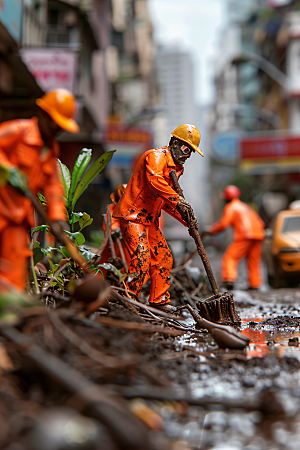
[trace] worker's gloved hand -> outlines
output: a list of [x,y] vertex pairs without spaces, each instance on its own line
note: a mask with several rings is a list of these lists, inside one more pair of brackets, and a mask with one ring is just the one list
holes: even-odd
[[190,219],[189,224],[191,229],[192,228],[198,230],[199,226],[199,223],[196,217],[193,215]]
[[19,192],[25,195],[28,190],[28,179],[26,174],[17,168],[15,167],[9,167],[7,170],[6,175],[7,183],[10,185]]
[[117,228],[111,231],[111,236],[113,240],[113,241],[117,241],[117,239],[122,239],[122,234],[120,229],[118,228]]
[[191,219],[193,221],[194,219],[198,220],[195,217],[191,206],[183,197],[179,196],[179,200],[176,206],[176,208],[179,212],[183,220],[189,224],[190,224]]

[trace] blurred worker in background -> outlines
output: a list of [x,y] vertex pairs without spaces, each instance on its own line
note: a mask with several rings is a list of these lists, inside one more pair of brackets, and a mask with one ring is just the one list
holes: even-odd
[[[123,239],[120,227],[120,219],[113,217],[113,213],[116,205],[124,192],[127,185],[125,184],[120,184],[110,196],[113,203],[109,205],[110,210],[112,218],[111,231],[111,236],[113,245],[113,249],[111,248],[111,244],[108,242],[100,258],[99,265],[107,262],[113,264],[118,268],[122,268],[127,271],[130,261],[130,257]],[[106,213],[106,223],[103,220],[103,230],[105,233],[108,218]],[[106,272],[105,269],[101,269],[105,275]]]
[[173,311],[170,305],[170,295],[168,291],[170,284],[170,277],[173,259],[169,248],[159,228],[159,219],[162,209],[186,226],[188,215],[198,229],[190,204],[174,190],[172,178],[170,174],[171,169],[175,171],[177,178],[183,174],[183,165],[194,151],[204,156],[198,146],[200,142],[200,132],[194,125],[183,124],[174,130],[168,146],[156,149],[152,149],[144,153],[137,164],[124,193],[115,208],[113,216],[120,219],[121,231],[130,255],[129,273],[133,275],[127,284],[129,289],[138,296],[146,279],[150,274],[151,282],[149,305],[162,309]]
[[30,119],[20,119],[3,122],[0,126],[0,248],[0,292],[4,292],[9,286],[24,290],[27,277],[27,263],[31,252],[28,247],[29,239],[29,230],[34,224],[34,209],[29,198],[23,195],[27,187],[36,196],[38,192],[43,191],[47,202],[47,211],[50,220],[65,228],[66,212],[63,200],[63,190],[58,176],[56,159],[59,155],[59,146],[53,139],[63,130],[75,133],[79,131],[78,125],[72,118],[75,112],[76,104],[75,97],[68,91],[60,89],[48,93],[35,101],[38,106],[37,116]]
[[257,289],[261,284],[261,245],[265,235],[264,228],[264,223],[257,213],[245,203],[240,200],[241,192],[235,185],[227,185],[220,196],[227,201],[220,220],[206,229],[202,235],[219,233],[230,226],[234,228],[234,237],[232,242],[226,250],[222,258],[221,265],[221,279],[226,289],[230,290],[234,288],[234,283],[237,279],[238,273],[238,265],[239,261],[246,257],[247,258],[249,285],[249,289]]

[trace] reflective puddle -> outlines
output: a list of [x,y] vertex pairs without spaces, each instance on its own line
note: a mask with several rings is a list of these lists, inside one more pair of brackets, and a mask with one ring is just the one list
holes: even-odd
[[[260,357],[272,353],[279,357],[288,356],[297,357],[300,361],[300,328],[298,325],[294,326],[286,326],[290,319],[291,322],[300,323],[300,311],[297,309],[292,309],[284,305],[267,305],[247,309],[240,312],[241,320],[241,333],[250,338],[250,345],[243,351],[237,351],[243,353],[247,358]],[[222,352],[214,342],[208,331],[200,334],[187,334],[178,338],[178,348],[191,348],[207,357],[209,356],[213,358],[218,352]],[[186,324],[193,328],[194,322],[187,320]],[[269,320],[266,324],[267,318]]]

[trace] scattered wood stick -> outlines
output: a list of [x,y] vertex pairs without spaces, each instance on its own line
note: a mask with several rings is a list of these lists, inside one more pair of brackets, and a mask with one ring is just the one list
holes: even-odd
[[183,286],[177,279],[173,274],[173,279],[175,283],[182,291],[185,295],[190,305],[194,307],[195,306],[195,302],[192,299],[190,295]]
[[185,333],[182,331],[177,331],[161,326],[150,325],[142,323],[132,322],[127,322],[119,320],[108,318],[110,317],[100,317],[96,319],[96,323],[98,323],[107,326],[111,326],[119,329],[134,330],[138,330],[147,333],[159,333],[174,336],[179,336]]
[[197,252],[197,250],[192,251],[186,261],[182,260],[182,264],[179,266],[172,269],[171,273],[175,273],[184,269],[189,266],[192,262],[193,258]]
[[[165,312],[155,308],[145,305],[144,304],[133,300],[126,297],[121,296],[123,300],[129,303],[147,311],[150,311],[156,315],[158,315],[167,318],[172,319],[175,317],[171,315],[166,313]],[[113,289],[116,287],[112,286],[112,290]],[[117,294],[115,291],[114,294]]]
[[116,242],[120,253],[121,258],[125,272],[126,273],[128,273],[128,268],[125,256],[122,245],[121,240],[118,238],[116,238]]
[[[101,256],[108,241],[111,231],[111,215],[108,214],[109,205],[106,205],[106,209],[108,217],[108,218],[105,231],[104,234],[103,240],[98,250],[97,251],[97,256],[94,257],[87,265],[87,267],[89,267],[93,264],[94,264],[97,259],[97,258]],[[106,216],[107,215],[103,214],[103,220],[106,220]]]
[[141,398],[146,400],[150,400],[186,402],[190,405],[198,406],[204,408],[209,409],[213,406],[215,410],[221,410],[240,409],[248,411],[252,411],[259,410],[259,399],[249,400],[247,402],[243,399],[232,399],[234,400],[223,398],[217,399],[213,397],[201,397],[199,398],[195,397],[191,394],[182,394],[175,391],[164,388],[153,386],[149,388],[145,387],[123,387],[115,385],[109,385],[110,388],[123,395],[126,399]]
[[[110,368],[118,368],[129,364],[129,361],[125,362],[120,359],[113,356],[106,355],[105,353],[101,352],[93,347],[86,341],[80,337],[77,333],[74,332],[67,326],[60,319],[56,313],[50,313],[49,316],[50,321],[60,334],[72,344],[78,348],[83,353],[99,363],[104,366]],[[134,360],[130,360],[130,364],[132,364]]]
[[91,382],[79,372],[61,360],[32,342],[32,340],[11,326],[0,324],[0,334],[10,341],[14,342],[20,351],[37,367],[48,377],[54,380],[66,391],[73,396],[72,407],[81,413],[83,410],[85,415],[94,419],[107,426],[120,448],[129,448],[132,450],[138,450],[142,448],[146,450],[153,450],[153,445],[150,439],[148,432],[141,422],[135,417],[121,397],[118,396],[107,388],[103,388]]

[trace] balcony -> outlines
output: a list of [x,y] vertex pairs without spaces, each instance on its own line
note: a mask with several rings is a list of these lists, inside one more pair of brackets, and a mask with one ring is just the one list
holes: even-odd
[[67,27],[62,24],[50,25],[50,23],[47,27],[47,44],[51,46],[66,47],[70,47],[74,48],[79,46],[79,34],[78,30],[74,27]]

